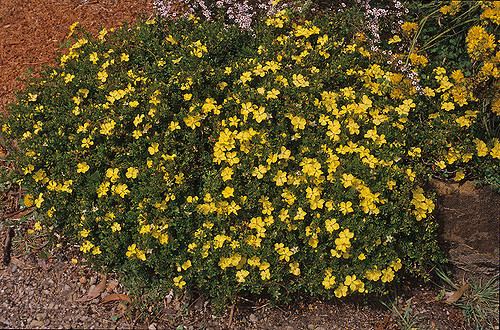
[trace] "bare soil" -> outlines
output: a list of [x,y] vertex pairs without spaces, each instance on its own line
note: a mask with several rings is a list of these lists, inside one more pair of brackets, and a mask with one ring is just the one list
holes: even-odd
[[[15,227],[15,236],[11,237],[12,249],[8,266],[0,265],[0,328],[96,328],[199,329],[306,329],[310,330],[333,329],[397,329],[396,316],[379,302],[368,303],[348,302],[331,303],[316,301],[297,303],[290,306],[272,306],[265,301],[251,301],[243,299],[220,316],[214,316],[208,303],[201,297],[164,297],[161,305],[144,307],[142,297],[131,297],[113,274],[99,274],[84,265],[71,263],[74,251],[48,247],[46,237],[26,234],[27,223],[21,223],[17,199],[22,192],[17,189],[0,193],[0,252],[4,252],[9,228]],[[102,27],[113,27],[142,15],[149,15],[152,11],[151,0],[57,0],[0,0],[0,113],[6,112],[6,105],[14,99],[14,93],[23,86],[21,79],[30,67],[35,73],[44,64],[53,63],[58,48],[67,34],[69,25],[76,21],[94,33]],[[419,321],[419,327],[427,329],[466,329],[461,310],[438,299],[439,288],[414,286],[398,297],[397,304],[402,307],[409,306]],[[460,196],[452,193],[443,197],[439,215],[448,221],[445,232],[460,240],[460,227],[469,233],[477,229],[473,224],[476,219],[499,218],[500,206],[498,195],[486,203],[471,209],[466,207]],[[486,226],[482,232],[494,243],[482,244],[483,236],[477,238],[478,247],[467,240],[462,243],[498,258],[498,220]],[[477,192],[477,199],[468,199],[466,204],[479,202],[486,192]],[[454,220],[465,222],[463,226],[454,224]]]

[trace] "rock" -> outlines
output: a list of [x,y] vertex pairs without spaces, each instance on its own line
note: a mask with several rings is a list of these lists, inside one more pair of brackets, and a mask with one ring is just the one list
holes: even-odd
[[486,187],[478,188],[471,182],[466,182],[462,184],[454,183],[447,183],[435,180],[431,183],[438,193],[438,216],[441,226],[441,236],[446,251],[453,266],[458,270],[465,270],[473,275],[492,276],[496,274],[499,266],[500,214],[500,194],[494,192]]
[[157,323],[152,323],[148,326],[148,330],[155,330],[157,329],[156,324]]
[[28,328],[40,328],[44,326],[44,322],[39,320],[32,320],[29,324]]
[[258,322],[258,319],[256,315],[252,313],[252,314],[249,315],[249,320],[251,323],[255,323]]

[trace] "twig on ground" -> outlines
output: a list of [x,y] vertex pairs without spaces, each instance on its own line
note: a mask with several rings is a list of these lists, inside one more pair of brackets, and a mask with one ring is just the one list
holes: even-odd
[[229,318],[228,324],[228,328],[231,328],[232,326],[233,319],[234,313],[235,305],[234,303],[231,307]]

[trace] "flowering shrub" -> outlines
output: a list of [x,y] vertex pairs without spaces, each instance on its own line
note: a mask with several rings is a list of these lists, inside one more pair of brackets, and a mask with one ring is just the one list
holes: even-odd
[[[452,73],[453,85],[444,68],[436,68],[433,82],[421,89],[395,67],[386,63],[386,55],[367,50],[364,35],[349,33],[344,14],[308,21],[281,11],[257,24],[252,32],[194,18],[173,21],[151,20],[110,33],[104,29],[96,39],[79,32],[58,66],[47,70],[21,93],[1,131],[18,145],[12,146],[10,156],[20,166],[19,180],[28,192],[23,203],[36,209],[40,220],[34,229],[45,227],[76,241],[86,258],[128,274],[163,282],[166,287],[198,289],[221,301],[242,293],[265,294],[280,300],[295,294],[340,298],[354,294],[381,293],[402,271],[424,276],[428,265],[442,260],[436,241],[435,203],[432,193],[423,190],[429,171],[425,163],[448,148],[448,162],[499,158],[499,141],[475,141],[478,151],[454,149],[433,139],[444,133],[443,124],[449,123],[448,135],[459,137],[476,116],[461,106],[474,98],[465,92],[456,97],[452,90],[465,88],[458,73]],[[420,127],[422,117],[437,120]]]
[[[428,120],[423,117],[417,130],[424,130],[436,135],[431,139],[427,139],[421,134],[412,134],[422,142],[431,143],[432,155],[425,155],[432,167],[435,175],[460,181],[466,177],[479,177],[499,189],[500,185],[500,165],[498,161],[498,138],[500,134],[500,118],[498,84],[499,73],[498,68],[499,60],[498,43],[495,32],[498,28],[498,17],[500,17],[500,3],[492,1],[471,2],[449,1],[410,7],[413,20],[402,23],[401,40],[410,46],[409,54],[401,56],[400,60],[420,68],[419,81],[415,84],[438,107],[447,110],[441,114],[429,114]],[[424,86],[440,86],[432,92],[424,88]],[[475,153],[479,158],[471,157]],[[492,158],[484,157],[491,154]],[[434,63],[442,64],[437,67]]]

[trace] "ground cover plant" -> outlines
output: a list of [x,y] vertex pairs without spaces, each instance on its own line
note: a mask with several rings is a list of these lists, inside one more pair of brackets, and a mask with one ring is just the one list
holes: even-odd
[[[479,118],[490,118],[491,107],[481,107],[463,72],[430,64],[423,54],[398,52],[399,35],[381,42],[384,49],[373,50],[365,34],[345,22],[360,15],[350,11],[309,20],[284,9],[260,21],[250,30],[192,16],[174,21],[157,18],[115,31],[102,30],[97,39],[72,26],[73,43],[60,59],[60,65],[46,70],[20,94],[1,130],[6,139],[17,142],[9,146],[9,156],[20,167],[15,179],[27,190],[24,205],[36,208],[38,220],[32,230],[46,229],[75,241],[87,260],[145,282],[153,281],[167,288],[200,290],[221,303],[241,294],[265,294],[279,301],[297,295],[331,298],[382,293],[402,273],[425,277],[429,267],[443,260],[437,244],[434,195],[425,189],[428,176],[447,168],[445,174],[462,181],[468,169],[498,166],[500,142],[481,134]],[[495,37],[486,31],[470,39],[472,59],[484,60],[496,51]],[[400,63],[409,57],[411,68],[402,73]],[[408,23],[403,29],[409,38],[416,28]]]

